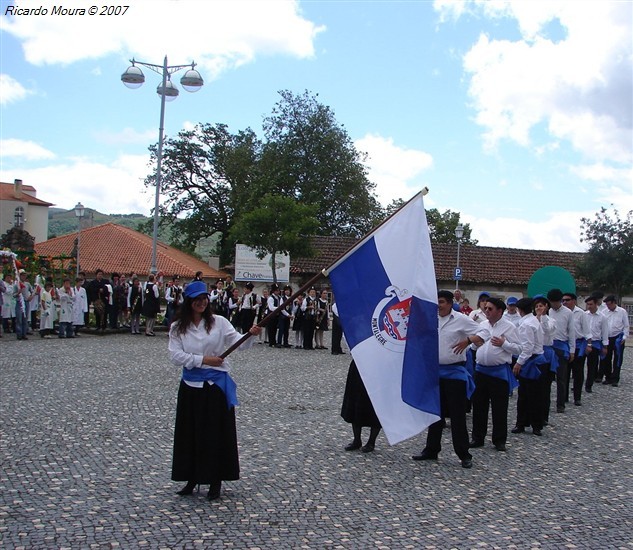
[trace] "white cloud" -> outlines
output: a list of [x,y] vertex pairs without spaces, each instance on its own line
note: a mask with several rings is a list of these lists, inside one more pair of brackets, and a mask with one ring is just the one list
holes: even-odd
[[584,211],[580,212],[559,212],[544,221],[529,221],[511,217],[483,218],[462,214],[461,218],[463,222],[469,223],[472,229],[472,238],[477,239],[480,246],[489,246],[541,250],[550,250],[570,252],[580,252],[586,250],[586,246],[580,242],[580,221],[582,217],[592,216],[593,212]]
[[403,199],[407,200],[424,187],[418,177],[432,166],[433,162],[432,156],[426,152],[398,147],[393,142],[393,138],[386,138],[373,134],[369,134],[354,142],[357,150],[368,153],[366,165],[369,171],[369,179],[376,184],[376,193],[380,202],[385,206],[395,199]]
[[[314,38],[324,29],[301,17],[298,2],[291,0],[264,2],[257,0],[218,0],[211,2],[188,0],[131,0],[125,15],[104,17],[96,16],[81,17],[81,25],[77,24],[76,17],[0,17],[0,29],[10,33],[22,42],[26,60],[33,64],[66,64],[89,58],[95,59],[111,53],[120,53],[158,64],[162,60],[155,60],[156,52],[169,52],[169,63],[186,63],[193,58],[205,71],[205,79],[213,78],[226,69],[250,62],[258,55],[282,54],[303,58],[314,56]],[[38,3],[50,11],[57,2],[45,0]]]
[[55,158],[55,154],[34,142],[17,139],[2,139],[0,142],[0,158],[6,158],[13,157],[24,158],[28,160],[45,160]]
[[86,207],[93,208],[104,213],[136,213],[149,214],[154,202],[154,194],[152,189],[147,190],[142,182],[150,170],[148,167],[149,155],[122,155],[109,164],[102,164],[83,159],[77,159],[41,168],[13,167],[10,171],[3,169],[0,175],[1,181],[11,181],[15,178],[19,178],[36,189],[38,198],[53,203],[59,208],[72,209],[77,202],[82,202]]
[[[506,2],[470,2],[465,6],[451,2],[435,2],[442,19],[461,17],[465,11],[481,13],[488,17],[515,19],[522,34],[521,41],[497,40],[483,34],[464,57],[464,68],[471,76],[469,92],[477,112],[476,122],[485,128],[484,139],[487,147],[494,147],[501,139],[509,139],[525,146],[530,145],[532,128],[544,122],[553,137],[569,141],[574,148],[589,159],[620,163],[630,163],[633,156],[631,137],[633,120],[631,64],[633,60],[632,44],[633,6],[632,2],[598,1],[572,2],[568,1],[530,2],[519,0]],[[562,39],[555,41],[548,37],[548,24],[556,20],[565,33]]]
[[34,92],[28,90],[16,80],[7,74],[0,74],[0,105],[6,105],[21,100]]
[[148,144],[158,140],[158,131],[155,129],[140,132],[132,128],[128,127],[117,133],[109,132],[95,132],[94,136],[97,141],[105,144],[112,145],[141,144]]

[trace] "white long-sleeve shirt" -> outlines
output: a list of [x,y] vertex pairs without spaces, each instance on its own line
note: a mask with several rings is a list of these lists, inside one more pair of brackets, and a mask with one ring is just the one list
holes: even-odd
[[613,337],[617,336],[622,332],[625,340],[629,334],[630,329],[628,315],[625,309],[617,305],[613,311],[608,308],[604,311],[602,313],[608,321],[608,325],[609,337]]
[[593,315],[589,310],[584,313],[589,320],[591,333],[591,341],[596,342],[601,341],[604,346],[608,346],[608,320],[601,314],[597,312]]
[[576,334],[576,338],[583,338],[588,341],[591,341],[591,330],[590,321],[585,314],[585,311],[581,308],[576,305],[572,312]]
[[439,337],[439,363],[442,365],[449,365],[465,361],[467,349],[458,354],[454,353],[453,348],[459,342],[477,333],[480,328],[480,324],[461,313],[452,309],[449,314],[444,317],[438,317]]
[[[484,340],[484,344],[477,349],[477,363],[486,366],[495,366],[511,363],[513,355],[519,355],[521,351],[517,329],[512,322],[502,317],[493,326],[488,319],[479,325],[479,329],[476,335]],[[502,346],[494,346],[490,340],[494,337],[500,337],[504,336],[505,340]]]
[[543,346],[544,334],[542,326],[536,316],[529,314],[521,317],[518,328],[518,332],[521,348],[521,352],[518,357],[517,364],[524,365],[533,354],[543,354]]
[[570,309],[561,305],[558,309],[550,308],[549,315],[556,323],[556,327],[553,335],[553,339],[569,343],[570,350],[573,354],[575,348],[576,333],[573,315]]
[[[220,371],[229,372],[230,368],[230,363],[228,358],[224,360],[223,365],[219,367],[213,367],[201,364],[204,356],[219,356],[240,339],[243,335],[237,332],[227,319],[218,315],[214,315],[215,320],[211,330],[207,333],[203,319],[197,326],[192,323],[185,334],[181,335],[177,333],[178,322],[173,323],[170,328],[169,337],[169,344],[170,360],[174,365],[188,369],[198,368],[209,369],[213,368]],[[251,337],[239,346],[239,350],[251,348],[255,340]],[[200,388],[204,386],[204,381],[184,381],[190,386]],[[212,384],[211,380],[206,382]]]

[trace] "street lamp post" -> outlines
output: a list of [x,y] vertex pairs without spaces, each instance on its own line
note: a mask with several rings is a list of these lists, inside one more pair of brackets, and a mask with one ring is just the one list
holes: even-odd
[[[456,283],[456,289],[460,288],[459,287],[459,281],[461,277],[460,266],[460,250],[462,238],[464,233],[464,228],[460,222],[455,229],[455,235],[457,239],[457,258],[455,275]],[[457,277],[459,273],[459,278]]]
[[162,76],[162,82],[157,88],[157,92],[161,98],[158,148],[157,153],[157,165],[153,230],[151,273],[156,274],[158,270],[157,265],[157,245],[159,214],[159,208],[162,168],[162,153],[164,137],[164,124],[165,102],[174,100],[180,92],[171,81],[171,74],[186,68],[189,68],[180,81],[184,89],[189,92],[197,92],[204,84],[201,74],[195,69],[196,63],[169,66],[165,55],[163,66],[139,61],[134,59],[130,60],[132,64],[121,76],[121,80],[128,88],[135,89],[140,87],[145,81],[144,73],[136,65],[140,65],[154,71]]
[[79,201],[74,208],[75,214],[78,219],[78,235],[77,240],[76,263],[76,277],[79,278],[80,266],[80,245],[81,225],[81,221],[84,216],[85,208]]

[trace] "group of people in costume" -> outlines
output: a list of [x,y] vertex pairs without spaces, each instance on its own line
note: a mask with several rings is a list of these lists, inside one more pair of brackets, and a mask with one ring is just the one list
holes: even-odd
[[[615,296],[606,296],[604,306],[596,293],[587,297],[585,311],[576,305],[577,295],[553,289],[545,296],[504,300],[482,292],[477,309],[469,315],[462,313],[453,293],[445,290],[438,291],[439,384],[441,419],[429,427],[424,449],[412,459],[417,460],[437,460],[441,449],[442,432],[449,418],[453,447],[464,469],[474,465],[471,450],[485,445],[490,408],[492,412],[492,442],[497,451],[506,451],[509,397],[518,386],[517,417],[512,433],[519,434],[531,427],[533,435],[541,436],[549,418],[551,385],[556,379],[556,411],[562,414],[569,399],[572,379],[574,405],[580,406],[582,389],[590,393],[597,382],[612,386],[618,386],[625,339],[629,331],[627,312],[618,306]],[[183,301],[170,328],[169,347],[171,361],[183,370],[178,396],[172,468],[172,480],[187,482],[178,495],[190,495],[199,484],[209,484],[208,499],[220,498],[222,481],[240,477],[235,424],[236,387],[228,372],[229,360],[221,355],[232,345],[245,350],[253,345],[255,338],[243,338],[243,332],[255,336],[263,334],[255,313],[239,331],[226,317],[217,313],[213,292],[209,294],[205,283],[196,280],[184,288]],[[346,451],[373,452],[381,427],[354,361],[348,371],[341,416],[352,425],[354,439],[345,447]],[[279,288],[272,287],[268,308],[272,311],[284,302]],[[278,322],[275,333],[269,332],[269,342],[280,342]],[[308,307],[304,302],[319,299],[310,293],[301,303],[304,313]],[[467,414],[472,408],[472,433],[468,435]],[[362,427],[370,428],[369,439],[363,444]]]

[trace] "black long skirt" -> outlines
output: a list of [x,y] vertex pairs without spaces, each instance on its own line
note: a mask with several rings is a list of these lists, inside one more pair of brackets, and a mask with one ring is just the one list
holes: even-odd
[[201,484],[209,484],[218,480],[239,480],[239,461],[234,407],[228,408],[225,394],[217,385],[205,383],[203,388],[194,388],[181,381],[178,393],[172,467],[172,481],[194,481]]
[[343,400],[341,415],[346,422],[364,427],[369,427],[380,428],[381,426],[359,372],[353,360],[349,368]]

